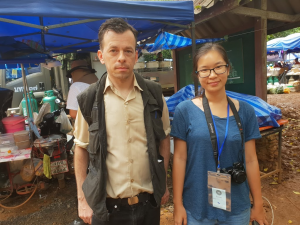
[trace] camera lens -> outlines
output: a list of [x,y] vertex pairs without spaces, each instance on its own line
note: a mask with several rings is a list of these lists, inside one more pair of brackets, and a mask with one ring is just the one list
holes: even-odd
[[234,171],[232,175],[232,177],[235,183],[241,184],[241,183],[245,182],[247,177],[245,171]]

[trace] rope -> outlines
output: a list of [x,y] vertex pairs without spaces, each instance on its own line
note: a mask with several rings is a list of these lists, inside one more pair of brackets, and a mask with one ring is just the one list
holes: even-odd
[[[6,209],[15,209],[20,207],[27,203],[33,196],[36,191],[38,186],[36,185],[38,184],[34,185],[34,189],[32,193],[29,197],[29,198],[19,205],[10,207],[8,206],[4,206],[4,205],[0,203],[0,206]],[[12,194],[12,191],[9,196],[2,200],[1,201],[1,202],[9,198]],[[37,179],[37,177],[36,177],[33,183],[34,184]]]
[[272,214],[272,220],[271,225],[273,225],[274,221],[274,213],[273,208],[270,202],[266,197],[262,196],[262,198],[263,198],[267,201],[270,206]]

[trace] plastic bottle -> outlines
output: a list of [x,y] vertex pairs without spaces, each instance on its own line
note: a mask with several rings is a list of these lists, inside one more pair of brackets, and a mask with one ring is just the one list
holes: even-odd
[[267,84],[272,84],[273,86],[273,77],[271,76],[269,76],[267,80]]
[[279,85],[279,81],[277,76],[274,76],[273,79],[274,85]]

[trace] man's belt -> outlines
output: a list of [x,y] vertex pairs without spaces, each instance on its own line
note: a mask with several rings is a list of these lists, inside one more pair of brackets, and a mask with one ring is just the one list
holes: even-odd
[[109,205],[134,205],[140,203],[146,202],[146,201],[150,200],[150,197],[154,194],[148,194],[150,193],[142,192],[144,193],[140,193],[140,194],[133,197],[127,198],[122,198],[117,199],[109,198],[106,199],[106,204]]

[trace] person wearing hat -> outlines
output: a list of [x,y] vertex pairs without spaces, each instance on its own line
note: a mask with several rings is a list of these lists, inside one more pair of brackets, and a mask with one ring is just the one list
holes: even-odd
[[74,60],[71,64],[71,69],[67,72],[67,76],[68,78],[72,78],[73,82],[73,83],[70,88],[68,95],[67,104],[67,109],[69,109],[69,115],[74,119],[75,119],[77,114],[78,106],[77,96],[82,92],[87,89],[90,85],[91,84],[97,82],[98,78],[95,74],[95,70],[91,68],[85,60]]

